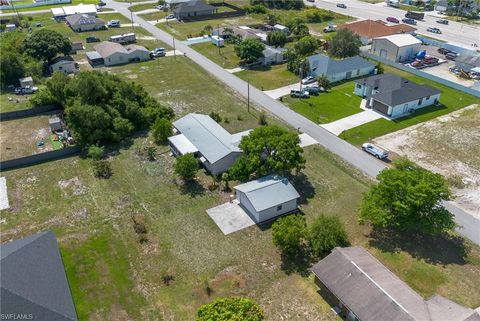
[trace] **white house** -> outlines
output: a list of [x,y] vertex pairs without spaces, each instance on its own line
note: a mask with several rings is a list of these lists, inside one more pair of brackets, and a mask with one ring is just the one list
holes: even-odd
[[97,14],[97,9],[95,5],[93,4],[78,4],[80,5],[70,6],[59,7],[51,8],[51,10],[52,14],[55,19],[64,19],[68,16],[76,14],[83,14],[92,16],[96,16]]
[[106,29],[105,22],[97,17],[85,14],[74,14],[66,17],[67,24],[70,26],[73,31],[78,32],[97,30],[101,30]]
[[382,37],[373,38],[372,45],[370,50],[371,54],[384,58],[391,61],[403,63],[404,62],[413,59],[416,54],[421,50],[421,46],[422,42],[420,40],[409,34],[399,34]]
[[375,65],[367,60],[357,56],[347,58],[339,60],[334,59],[322,54],[317,54],[307,58],[309,65],[310,75],[316,78],[324,74],[328,78],[330,82],[335,82],[362,76],[373,74],[375,67]]
[[268,46],[267,45],[263,51],[263,53],[264,57],[260,58],[261,62],[263,66],[268,66],[274,64],[280,64],[286,61],[284,54],[286,50],[287,49],[281,48],[276,48]]
[[356,80],[354,91],[356,95],[363,97],[367,100],[367,106],[371,107],[372,109],[393,119],[407,115],[419,109],[438,103],[440,97],[441,91],[434,87],[426,85],[419,85],[396,75],[386,73]]
[[181,118],[173,123],[174,127],[180,134],[168,138],[171,150],[174,155],[183,155],[189,153],[195,154],[204,167],[211,173],[215,175],[222,173],[229,169],[242,154],[241,150],[238,146],[243,136],[248,135],[250,131],[246,131],[238,133],[232,135],[211,118],[207,115],[192,113]]
[[65,74],[78,73],[79,71],[79,67],[78,65],[71,56],[58,56],[50,62],[50,64],[49,68],[51,73],[57,72],[61,72]]
[[265,221],[287,213],[296,211],[298,207],[298,200],[300,196],[288,179],[284,177],[271,175],[233,187],[236,192],[236,197],[240,204],[257,223]]
[[103,59],[104,66],[110,66],[124,64],[132,62],[146,61],[151,59],[150,56],[150,52],[144,47],[138,45],[132,44],[124,47],[121,44],[105,41],[93,47],[95,50]]
[[277,24],[276,23],[273,27],[273,30],[277,31],[281,31],[282,32],[287,36],[291,33],[290,32],[289,28],[283,25]]

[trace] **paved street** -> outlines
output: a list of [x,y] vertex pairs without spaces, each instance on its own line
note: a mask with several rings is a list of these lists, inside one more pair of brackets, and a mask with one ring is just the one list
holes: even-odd
[[[348,15],[362,19],[385,20],[389,15],[399,19],[404,18],[406,11],[391,7],[387,7],[385,3],[371,4],[357,0],[316,0],[314,4],[309,2],[304,2],[308,5],[314,5],[320,8],[328,9],[332,11]],[[476,26],[450,21],[448,26],[440,25],[434,21],[439,19],[431,13],[427,12],[424,21],[419,21],[416,27],[419,33],[431,36],[438,39],[455,43],[459,43],[470,47],[472,43],[476,43],[480,46],[480,28]],[[442,34],[438,35],[427,32],[426,29],[431,26],[437,27],[442,30]],[[346,3],[347,9],[337,8],[336,3]]]

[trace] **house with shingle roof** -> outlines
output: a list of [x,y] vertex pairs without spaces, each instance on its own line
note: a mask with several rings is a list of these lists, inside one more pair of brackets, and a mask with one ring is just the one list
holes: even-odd
[[338,60],[322,54],[317,54],[307,58],[309,65],[310,75],[316,78],[324,74],[328,78],[330,82],[336,82],[344,80],[363,76],[373,74],[375,67],[375,65],[367,60],[358,56],[350,57]]
[[101,30],[106,29],[105,22],[97,17],[86,14],[75,14],[65,17],[67,23],[73,31],[78,32],[97,30]]
[[372,20],[369,19],[365,20],[357,21],[345,24],[339,26],[338,29],[347,29],[351,31],[355,34],[359,36],[361,40],[364,45],[371,43],[373,38],[388,36],[398,34],[410,34],[416,31],[416,28],[409,25],[403,24],[387,25],[384,21],[378,20]]
[[367,100],[367,106],[378,112],[391,118],[398,118],[409,114],[419,109],[438,103],[440,97],[441,91],[438,89],[429,85],[417,84],[409,80],[393,74],[386,73],[355,80],[355,87],[354,91],[356,95],[363,97]]
[[103,59],[103,64],[106,66],[110,66],[124,64],[132,62],[146,61],[151,59],[150,57],[150,53],[145,47],[133,44],[128,45],[124,47],[121,44],[107,41],[104,41],[93,47],[95,48],[96,54],[93,52],[88,52],[87,56],[92,66],[98,65],[97,61]]
[[46,231],[7,243],[0,244],[0,261],[1,271],[0,278],[1,282],[0,305],[2,319],[21,320],[77,321],[77,316],[61,256],[55,236],[52,231]]
[[190,18],[197,17],[214,14],[218,11],[216,7],[209,4],[202,0],[191,0],[193,1],[188,1],[177,4],[173,10],[174,17],[179,20],[189,17]]
[[341,248],[337,247],[326,257],[314,265],[311,269],[315,276],[315,282],[319,287],[323,296],[334,305],[334,309],[342,316],[351,321],[375,321],[379,320],[402,321],[480,321],[480,314],[475,310],[461,306],[452,301],[437,295],[428,300],[424,299],[362,247],[351,247]]

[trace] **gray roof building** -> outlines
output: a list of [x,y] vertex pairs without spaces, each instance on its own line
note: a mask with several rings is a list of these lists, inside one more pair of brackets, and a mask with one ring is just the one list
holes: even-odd
[[69,26],[75,31],[81,31],[96,30],[105,28],[105,22],[97,17],[86,14],[74,14],[68,16],[65,18]]
[[455,60],[455,66],[458,68],[463,69],[467,71],[469,71],[472,69],[480,67],[480,55],[479,55],[460,54]]
[[[308,57],[311,76],[318,77],[321,75],[325,75],[332,81],[338,81],[351,78],[352,77],[361,76],[372,73],[375,67],[375,65],[367,60],[362,58],[359,56],[350,57],[338,60],[322,54],[318,54]],[[350,76],[348,77],[347,72]]]
[[356,80],[355,83],[372,88],[375,92],[371,97],[389,106],[395,106],[430,96],[433,96],[441,93],[440,89],[430,86],[417,84],[406,79],[393,74],[386,73]]
[[216,7],[206,3],[202,0],[195,0],[191,1],[179,3],[173,10],[173,13],[177,19],[181,19],[187,17],[192,17],[212,14],[216,12]]
[[14,241],[0,245],[1,283],[1,289],[0,306],[2,315],[30,315],[32,320],[65,321],[76,321],[77,317],[75,309],[55,235],[50,231],[46,231]]
[[336,248],[325,258],[313,266],[312,270],[316,277],[316,282],[327,290],[337,298],[340,306],[347,309],[342,311],[355,316],[357,320],[366,321],[370,320],[409,321],[457,321],[476,320],[480,317],[475,310],[463,307],[443,297],[435,296],[426,301],[417,293],[395,275],[362,247],[348,247],[346,248]]

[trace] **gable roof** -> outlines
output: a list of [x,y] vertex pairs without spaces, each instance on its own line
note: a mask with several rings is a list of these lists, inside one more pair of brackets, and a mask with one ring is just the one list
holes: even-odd
[[89,25],[93,24],[98,25],[104,24],[104,21],[96,17],[85,14],[72,14],[74,15],[70,15],[65,18],[68,23],[70,26]]
[[50,66],[54,65],[60,62],[74,62],[74,59],[70,56],[57,56],[57,57],[50,61]]
[[266,57],[273,56],[277,54],[282,54],[287,50],[284,48],[275,48],[270,46],[266,46],[264,50],[262,52],[265,58]]
[[32,314],[36,320],[67,321],[77,320],[76,313],[55,235],[49,230],[14,241],[0,245],[1,283],[1,308],[2,314]]
[[127,51],[121,44],[107,41],[104,41],[94,46],[95,51],[96,51],[104,58],[116,53],[127,53]]
[[284,203],[299,198],[300,196],[296,190],[286,177],[270,175],[234,187],[236,190],[244,193],[256,211],[258,212]]
[[396,46],[399,47],[403,47],[407,46],[420,44],[422,43],[420,40],[413,36],[409,34],[395,34],[397,35],[392,35],[388,36],[380,37],[375,38],[374,41],[378,39],[384,39],[390,42]]
[[183,13],[185,13],[197,11],[210,11],[208,10],[214,11],[215,7],[211,5],[206,3],[202,0],[195,0],[191,1],[178,4],[173,11],[178,14]]
[[374,99],[390,106],[394,106],[441,93],[440,89],[430,86],[417,84],[406,79],[390,73],[386,73],[355,80],[355,83],[368,86],[374,88],[378,91],[372,95]]
[[460,321],[475,320],[475,311],[471,309],[462,307],[447,299],[438,296],[426,301],[417,293],[395,275],[362,247],[347,247],[345,248],[336,248],[325,258],[313,266],[312,271],[327,288],[361,320],[417,321]]
[[410,33],[416,30],[414,27],[404,24],[388,25],[384,22],[380,20],[372,20],[368,19],[368,20],[357,21],[339,26],[338,29],[349,29],[354,33],[362,37],[371,38],[386,36],[397,34],[406,33]]
[[339,60],[334,59],[322,54],[317,54],[309,57],[308,58],[311,72],[315,72],[317,74],[333,75],[339,73],[351,71],[364,68],[370,68],[374,69],[375,65],[367,60],[362,58],[359,56],[350,57]]
[[478,67],[480,67],[480,55],[476,55],[460,54],[455,60],[456,63],[462,63]]
[[237,145],[234,144],[234,136],[227,131],[209,116],[201,114],[191,113],[181,118],[173,123],[174,127],[180,131],[198,150],[210,163],[214,163],[233,152],[241,152]]

